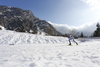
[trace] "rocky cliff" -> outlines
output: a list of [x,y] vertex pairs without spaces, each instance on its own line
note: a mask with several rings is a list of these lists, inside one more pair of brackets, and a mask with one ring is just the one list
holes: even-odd
[[4,6],[0,6],[0,25],[2,26],[7,30],[13,30],[19,32],[26,32],[36,34],[39,32],[41,32],[39,33],[43,32],[48,35],[63,35],[61,33],[56,30],[53,26],[46,21],[45,20],[41,20],[33,15],[32,11],[28,10],[24,10],[19,8],[13,7]]

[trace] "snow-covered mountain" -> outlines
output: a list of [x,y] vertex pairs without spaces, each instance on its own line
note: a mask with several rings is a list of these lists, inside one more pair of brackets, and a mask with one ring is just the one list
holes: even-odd
[[33,13],[29,10],[25,10],[18,8],[14,7],[0,6],[0,25],[2,26],[7,30],[11,30],[19,32],[26,32],[34,34],[40,34],[44,33],[46,35],[60,36],[64,36],[65,34],[69,35],[67,34],[71,34],[76,37],[81,35],[82,32],[84,35],[85,36],[89,36],[87,37],[92,36],[93,36],[93,34],[96,29],[96,23],[87,23],[83,25],[79,26],[81,27],[76,27],[70,26],[63,24],[55,24],[50,22],[44,21],[46,20],[41,20],[33,15]]
[[81,31],[84,35],[85,36],[93,36],[94,31],[96,30],[96,26],[97,22],[89,23],[84,24],[78,27],[70,26],[69,26],[66,24],[67,25],[63,24],[59,24],[51,23],[49,20],[48,22],[55,27],[57,31],[61,32],[63,34],[71,34],[75,36],[79,36],[81,33]]
[[44,20],[41,20],[33,15],[32,11],[28,10],[24,10],[19,8],[13,7],[4,6],[0,6],[0,25],[2,26],[7,30],[13,30],[19,32],[26,32],[35,34],[39,32],[41,33],[44,32],[45,34],[52,35],[61,35],[61,33],[56,30],[53,26]]

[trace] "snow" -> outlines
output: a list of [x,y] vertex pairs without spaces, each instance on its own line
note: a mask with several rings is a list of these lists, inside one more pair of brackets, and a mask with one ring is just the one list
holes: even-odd
[[6,29],[4,27],[0,25],[0,27],[3,31],[4,30]]
[[67,37],[63,38],[65,37],[61,37],[57,36],[59,37],[53,36],[44,36],[44,34],[40,35],[36,35],[25,33],[19,33],[21,32],[17,33],[17,32],[2,30],[4,31],[0,31],[1,32],[0,35],[0,44],[25,44],[23,43],[28,44],[38,43],[41,44],[39,43],[44,44],[48,44],[52,43],[50,44],[54,43],[52,44],[57,43],[67,43]]
[[[73,42],[73,46],[68,46],[68,42],[67,37],[62,37],[50,36],[36,35],[25,33],[16,32],[4,30],[1,30],[0,33],[0,67],[100,67],[100,38],[84,38],[74,39],[80,44],[76,46]],[[13,45],[8,45],[10,44],[15,44]]]

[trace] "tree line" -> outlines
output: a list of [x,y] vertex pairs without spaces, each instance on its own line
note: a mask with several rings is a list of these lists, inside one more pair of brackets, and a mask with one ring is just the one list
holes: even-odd
[[[96,27],[97,27],[95,31],[93,32],[93,36],[91,37],[100,37],[100,26],[99,22],[97,22]],[[80,37],[84,37],[83,31],[82,33],[81,31]]]

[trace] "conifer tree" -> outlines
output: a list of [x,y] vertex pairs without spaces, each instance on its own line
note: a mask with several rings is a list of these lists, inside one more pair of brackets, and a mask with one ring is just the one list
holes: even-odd
[[82,37],[83,39],[84,36],[82,31],[80,37]]
[[100,24],[98,22],[96,26],[97,26],[97,28],[94,32],[94,37],[100,37]]

